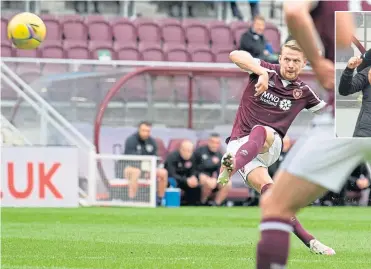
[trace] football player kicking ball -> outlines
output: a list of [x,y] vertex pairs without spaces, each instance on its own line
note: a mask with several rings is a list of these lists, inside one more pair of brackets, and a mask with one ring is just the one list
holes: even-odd
[[[299,75],[306,64],[306,60],[302,51],[295,41],[290,41],[283,45],[281,54],[279,58],[279,65],[271,64],[253,58],[247,51],[234,51],[230,53],[230,59],[243,70],[250,73],[250,80],[243,94],[233,127],[231,136],[227,140],[227,152],[222,159],[222,169],[217,181],[223,185],[228,183],[232,175],[238,170],[245,182],[262,194],[268,190],[273,184],[267,168],[278,160],[282,149],[282,140],[291,124],[300,111],[307,109],[315,113],[320,112],[327,104],[319,98],[308,85],[299,79]],[[331,255],[335,254],[334,250],[321,243],[305,230],[293,214],[291,220],[295,234],[313,253]]]
[[[275,184],[262,198],[260,203],[262,210],[262,221],[260,225],[261,238],[257,248],[257,269],[286,268],[289,249],[289,233],[295,229],[291,219],[298,211],[322,195],[328,190],[339,191],[342,187],[351,171],[362,161],[371,160],[371,139],[338,139],[334,138],[333,118],[331,121],[318,124],[311,132],[296,143],[286,157],[275,179]],[[344,11],[359,5],[359,9],[371,10],[371,6],[365,1],[340,1],[334,2],[326,1],[314,3],[309,1],[291,1],[284,5],[286,19],[290,32],[302,47],[312,65],[313,69],[322,85],[327,89],[333,89],[334,83],[334,58],[335,36],[334,32],[335,10]],[[353,32],[353,21],[350,13],[339,13],[336,17],[336,26],[337,30],[336,41],[337,47],[345,48],[350,46]],[[315,34],[316,27],[326,49],[325,58],[321,57],[317,50]]]

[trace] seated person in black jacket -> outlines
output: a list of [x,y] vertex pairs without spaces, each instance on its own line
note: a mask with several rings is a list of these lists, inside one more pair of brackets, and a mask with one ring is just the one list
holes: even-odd
[[268,51],[269,45],[264,36],[265,24],[265,18],[259,15],[254,18],[252,27],[246,32],[242,36],[240,40],[240,49],[249,52],[254,58],[258,58],[271,63],[278,63],[278,56]]
[[[339,88],[339,95],[345,96],[353,94],[358,92],[362,92],[363,96],[362,101],[362,106],[358,117],[353,135],[355,137],[371,137],[371,69],[371,49],[365,54],[361,56],[364,58],[356,57],[351,57],[348,62],[347,66],[343,72],[340,79]],[[353,72],[357,68],[358,73],[353,77]]]
[[213,191],[216,192],[214,204],[217,206],[221,205],[226,198],[231,187],[233,183],[230,181],[224,186],[217,184],[217,180],[220,169],[221,163],[222,154],[220,150],[221,142],[220,136],[216,133],[212,133],[208,139],[208,144],[200,147],[196,150],[194,154],[198,165],[199,179],[202,184],[201,201],[202,204],[206,204]]
[[[126,139],[124,155],[136,155],[153,156],[157,156],[157,144],[155,140],[151,136],[151,124],[148,122],[141,122],[138,127],[138,131]],[[132,199],[136,196],[138,183],[138,179],[141,175],[140,162],[130,161],[129,164],[124,165],[123,169],[124,173],[124,177],[129,180],[129,199]],[[158,168],[156,172],[157,180],[157,204],[159,205],[161,202],[168,184],[168,174],[165,168]]]
[[195,204],[199,203],[200,199],[200,185],[198,177],[197,165],[195,161],[194,150],[194,146],[192,142],[188,140],[184,140],[181,144],[178,150],[176,150],[169,154],[166,160],[165,164],[165,168],[168,172],[169,178],[174,178],[176,182],[178,187],[184,191],[185,199],[189,204]]
[[367,165],[369,164],[365,163],[362,163],[352,172],[346,185],[345,188],[347,192],[346,194],[348,198],[358,203],[361,196],[361,191],[370,187],[371,181],[370,174]]

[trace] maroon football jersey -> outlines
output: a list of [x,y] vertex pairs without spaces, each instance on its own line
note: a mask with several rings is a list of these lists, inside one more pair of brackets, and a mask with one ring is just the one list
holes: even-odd
[[244,92],[237,112],[232,131],[231,138],[233,139],[249,135],[252,129],[256,125],[268,126],[274,129],[283,137],[284,137],[291,124],[300,111],[307,109],[314,112],[324,107],[325,103],[319,98],[309,86],[299,79],[292,81],[285,80],[280,74],[280,66],[262,61],[260,61],[260,65],[268,70],[269,78],[269,83],[268,90],[259,96],[254,97],[255,91],[255,85],[258,79],[258,75],[250,74],[250,80]]
[[[371,1],[351,0],[346,1],[318,1],[317,6],[312,10],[311,14],[316,28],[319,34],[325,49],[325,57],[330,60],[334,62],[335,54],[335,36],[334,32],[335,26],[335,11],[371,11]],[[334,97],[335,95],[334,91],[329,91],[329,96],[327,102],[334,112]]]

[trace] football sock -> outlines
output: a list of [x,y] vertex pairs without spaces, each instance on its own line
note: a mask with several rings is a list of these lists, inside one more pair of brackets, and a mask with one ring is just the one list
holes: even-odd
[[294,234],[308,247],[310,247],[310,241],[316,238],[313,236],[306,231],[296,217],[294,217],[291,219],[294,230]]
[[278,218],[264,218],[259,227],[261,235],[261,238],[258,244],[257,249],[257,269],[285,269],[286,267],[289,251],[289,242],[290,234],[293,230],[292,223],[290,220],[286,220]]
[[263,126],[256,126],[251,132],[249,136],[249,141],[248,141],[241,146],[238,150],[235,156],[235,166],[236,164],[235,170],[238,170],[245,166],[245,165],[253,160],[259,153],[262,149],[264,145],[266,138],[267,135],[266,130]]
[[[293,231],[296,236],[308,247],[310,247],[310,241],[316,238],[307,232],[295,216],[290,220],[292,221]],[[265,193],[269,188],[273,186],[272,182],[268,184],[264,185],[261,190],[261,194]]]

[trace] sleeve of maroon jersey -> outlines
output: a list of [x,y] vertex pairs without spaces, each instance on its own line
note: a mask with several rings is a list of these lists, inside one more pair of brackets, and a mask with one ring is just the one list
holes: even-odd
[[[262,67],[268,70],[274,71],[275,72],[279,72],[279,65],[275,64],[272,64],[262,60],[255,58],[254,58],[257,63]],[[252,74],[252,72],[247,72],[250,74]]]
[[307,101],[307,104],[305,108],[313,113],[318,111],[326,106],[326,103],[321,99],[319,97],[308,85],[306,85],[302,88],[307,91],[306,97]]

